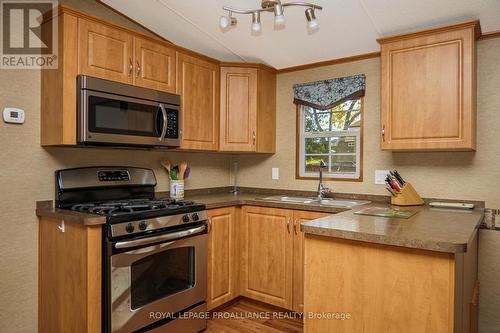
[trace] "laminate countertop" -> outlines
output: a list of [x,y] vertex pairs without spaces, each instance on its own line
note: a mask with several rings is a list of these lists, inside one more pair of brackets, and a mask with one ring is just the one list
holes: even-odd
[[[416,210],[417,214],[407,219],[387,218],[353,214],[357,211],[370,207],[391,207],[386,203],[376,202],[348,209],[316,204],[305,204],[269,201],[263,199],[271,194],[243,193],[235,195],[230,193],[217,193],[188,195],[186,199],[205,204],[208,209],[245,205],[324,212],[333,214],[316,220],[302,223],[301,229],[305,234],[314,235],[405,247],[452,253],[466,252],[469,244],[478,229],[483,217],[483,209],[479,208],[472,210],[441,209],[426,206],[401,208],[407,210]],[[40,217],[46,217],[64,220],[89,225],[105,224],[105,218],[97,215],[80,213],[54,208],[52,201],[37,202],[36,214]]]

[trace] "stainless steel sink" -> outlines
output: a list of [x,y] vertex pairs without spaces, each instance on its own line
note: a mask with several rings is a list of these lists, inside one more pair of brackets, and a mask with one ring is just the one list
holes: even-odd
[[315,204],[331,206],[336,207],[346,208],[350,208],[370,203],[370,201],[360,200],[336,199],[331,198],[319,199],[315,197],[302,197],[280,196],[271,196],[269,197],[262,198],[262,200],[269,201],[275,201],[292,203],[311,204]]
[[314,197],[301,197],[281,196],[269,196],[271,197],[262,198],[262,200],[271,201],[276,201],[294,203],[302,203],[304,204],[318,202],[318,199]]

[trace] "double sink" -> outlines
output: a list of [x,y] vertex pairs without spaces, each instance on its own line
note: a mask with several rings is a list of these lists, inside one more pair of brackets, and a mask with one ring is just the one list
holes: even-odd
[[358,200],[338,199],[328,198],[320,199],[316,197],[305,197],[283,196],[271,196],[260,199],[266,201],[282,202],[301,204],[307,204],[322,205],[341,208],[351,208],[371,203],[371,201],[362,200]]

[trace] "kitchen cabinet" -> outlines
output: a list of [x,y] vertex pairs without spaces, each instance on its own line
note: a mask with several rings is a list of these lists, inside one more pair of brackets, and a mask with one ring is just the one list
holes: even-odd
[[242,210],[242,228],[241,232],[242,242],[241,275],[241,294],[247,297],[284,308],[290,308],[292,304],[292,258],[293,242],[292,221],[293,215],[291,210],[249,206],[244,206]]
[[461,24],[407,34],[377,39],[381,46],[381,150],[457,150],[462,151],[475,150],[476,146],[476,41],[480,34],[479,21],[471,21]]
[[237,266],[237,235],[236,231],[237,213],[237,208],[232,207],[207,210],[209,227],[208,236],[208,276],[207,309],[211,310],[233,299],[237,296],[237,279],[238,275]]
[[303,290],[304,280],[303,259],[304,253],[303,246],[304,238],[300,228],[300,223],[329,215],[331,213],[326,213],[248,206],[244,206],[242,212],[241,241],[242,245],[241,252],[241,264],[240,289],[242,295],[257,300],[295,311],[303,311]]
[[176,50],[159,42],[149,40],[142,38],[134,37],[134,47],[135,53],[134,57],[135,71],[134,84],[142,87],[169,92],[175,93],[176,89]]
[[182,117],[182,140],[181,149],[206,150],[214,151],[218,149],[219,109],[219,77],[218,64],[180,52],[177,52],[177,93],[181,95]]
[[39,263],[38,328],[39,333],[61,333],[72,332],[76,333],[101,332],[101,283],[102,239],[101,226],[85,226],[81,224],[46,218],[40,218],[39,225]]
[[221,78],[220,87],[220,151],[247,152],[275,153],[276,101],[276,73],[264,66],[226,66],[222,65],[220,71]]
[[78,46],[79,50],[78,54],[79,74],[91,76],[120,82],[129,84],[133,84],[133,73],[134,69],[133,58],[133,35],[125,31],[111,27],[95,22],[83,19],[78,19]]
[[298,312],[303,312],[304,275],[304,234],[300,229],[300,224],[312,220],[327,216],[332,214],[319,212],[303,211],[293,211],[293,220],[294,224],[293,229],[294,233],[293,248],[293,299],[292,310]]

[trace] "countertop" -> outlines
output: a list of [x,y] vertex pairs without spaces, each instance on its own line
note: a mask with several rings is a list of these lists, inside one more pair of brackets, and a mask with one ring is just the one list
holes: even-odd
[[[416,210],[417,214],[407,219],[399,219],[360,215],[353,213],[368,207],[390,207],[388,203],[378,202],[356,207],[351,210],[316,204],[306,204],[266,201],[261,199],[271,194],[247,193],[235,194],[216,192],[187,195],[186,199],[205,204],[208,209],[242,205],[252,205],[277,208],[314,211],[333,213],[329,216],[304,223],[300,227],[304,233],[315,235],[406,247],[452,253],[466,252],[467,248],[482,220],[483,214],[483,209],[465,210],[438,209],[427,206],[402,208],[409,210]],[[42,201],[37,203],[36,216],[61,219],[86,225],[99,225],[105,223],[105,218],[97,215],[74,212],[53,207],[53,201]],[[159,193],[159,197],[165,196]]]
[[386,204],[368,204],[334,215],[303,223],[300,228],[304,233],[374,243],[443,252],[454,253],[467,252],[467,248],[480,225],[483,217],[483,209],[465,210],[434,208],[428,206],[406,207],[400,207],[404,210],[414,210],[418,213],[407,219],[379,217],[353,214],[358,211],[370,207],[390,207]]

